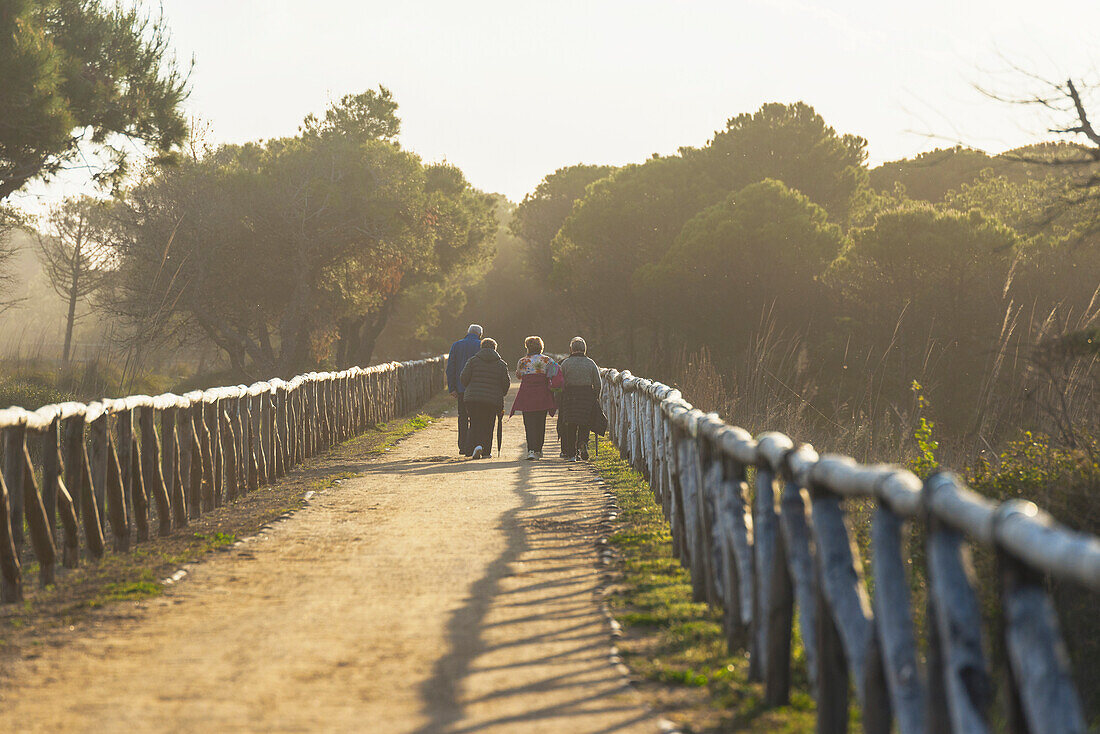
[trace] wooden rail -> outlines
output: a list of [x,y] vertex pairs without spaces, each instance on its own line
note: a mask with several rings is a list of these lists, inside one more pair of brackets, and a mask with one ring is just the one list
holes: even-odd
[[[906,469],[886,465],[866,466],[844,456],[825,455],[774,431],[754,436],[694,408],[672,387],[604,368],[602,400],[610,422],[610,436],[624,457],[647,478],[671,528],[674,551],[690,573],[695,597],[723,610],[730,651],[748,650],[751,677],[763,681],[768,705],[786,704],[789,696],[792,628],[796,607],[812,691],[817,703],[817,731],[830,734],[848,729],[850,688],[854,691],[868,733],[989,732],[993,685],[983,649],[981,615],[968,555],[970,543],[994,548],[999,562],[1003,632],[998,642],[1006,651],[1007,728],[1013,732],[1086,732],[1086,723],[1044,577],[1051,576],[1100,591],[1100,540],[1065,529],[1029,501],[1013,500],[997,505],[973,492],[952,472],[938,472],[923,482]],[[913,620],[903,529],[906,521],[922,524],[927,568],[927,658],[919,655]],[[860,556],[849,533],[842,501],[862,497],[874,503],[869,556],[875,596],[869,599]],[[755,468],[755,491],[749,495],[748,468]]]
[[[22,600],[22,554],[26,526],[42,586],[54,582],[58,554],[64,568],[79,565],[81,541],[87,558],[102,558],[109,537],[116,552],[148,539],[152,530],[163,537],[205,512],[273,482],[306,459],[372,426],[410,411],[443,388],[445,356],[431,359],[301,375],[289,381],[277,379],[248,386],[224,387],[178,395],[138,396],[97,402],[50,405],[33,412],[16,407],[0,410],[0,429],[3,433],[3,463],[0,475],[0,603]],[[31,447],[41,447],[38,467],[33,464]]]

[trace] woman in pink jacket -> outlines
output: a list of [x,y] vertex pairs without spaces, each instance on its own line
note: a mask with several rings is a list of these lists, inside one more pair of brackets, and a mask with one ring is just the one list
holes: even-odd
[[547,415],[554,415],[556,408],[551,390],[551,381],[558,377],[559,365],[550,357],[542,353],[544,346],[542,339],[537,336],[530,336],[525,341],[527,355],[519,360],[516,373],[521,383],[510,414],[514,415],[517,410],[522,412],[526,435],[528,452],[526,458],[530,460],[541,459],[545,436],[545,428]]

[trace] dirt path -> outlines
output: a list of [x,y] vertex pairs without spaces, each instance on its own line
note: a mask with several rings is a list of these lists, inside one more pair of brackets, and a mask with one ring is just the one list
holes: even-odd
[[608,634],[596,601],[595,534],[604,499],[586,468],[552,459],[520,462],[523,429],[518,416],[507,423],[504,456],[478,462],[452,460],[456,421],[451,416],[405,440],[381,460],[361,462],[359,475],[315,496],[308,506],[252,542],[195,567],[187,579],[153,600],[134,604],[131,617],[119,615],[61,639],[16,664],[0,681],[0,731],[104,732],[126,730],[460,732],[656,732],[656,723],[608,662]]

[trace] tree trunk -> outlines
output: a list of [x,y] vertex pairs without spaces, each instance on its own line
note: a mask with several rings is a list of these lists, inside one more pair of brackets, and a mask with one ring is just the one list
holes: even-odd
[[77,302],[77,278],[74,274],[72,291],[70,293],[68,308],[64,341],[63,348],[62,363],[69,364],[71,353],[71,345],[75,319],[75,314]]
[[80,295],[80,278],[83,267],[81,256],[82,242],[78,236],[76,243],[72,260],[71,279],[67,317],[62,359],[63,363],[68,364],[71,356],[71,344],[74,327],[77,302]]
[[349,318],[339,320],[338,325],[339,338],[337,344],[336,361],[338,368],[345,368],[353,366],[354,356],[360,351],[361,333],[365,319],[365,317],[359,318]]
[[364,319],[365,323],[359,334],[359,342],[357,350],[349,355],[352,360],[360,366],[369,365],[377,339],[385,327],[395,307],[397,300],[396,294],[388,296],[379,311],[372,316]]

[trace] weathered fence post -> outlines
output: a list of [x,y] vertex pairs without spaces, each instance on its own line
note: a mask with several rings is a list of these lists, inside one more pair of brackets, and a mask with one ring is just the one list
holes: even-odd
[[64,482],[72,498],[78,517],[81,511],[81,489],[83,466],[85,456],[84,439],[85,415],[83,409],[78,412],[63,417],[61,421],[62,464],[64,473]]
[[[111,416],[115,425],[114,437],[110,442],[117,456],[119,467],[119,481],[125,509],[124,516],[128,523],[131,516],[137,521],[131,477],[131,455],[133,447],[133,418],[132,411],[125,399],[112,401]],[[142,540],[139,531],[138,540]]]
[[107,501],[108,449],[108,418],[106,406],[100,403],[89,418],[88,422],[91,451],[89,456],[91,485],[97,517],[100,527],[101,533],[105,532],[107,519],[106,515]]
[[[927,546],[929,656],[929,727],[933,730],[989,732],[988,710],[992,697],[992,686],[984,656],[981,635],[981,611],[973,585],[968,549],[961,533],[945,524],[933,510],[937,503],[942,504],[947,512],[966,512],[959,499],[962,492],[950,473],[937,473],[925,480],[922,493],[928,526]],[[992,507],[986,507],[983,521],[992,524]],[[982,507],[982,503],[975,502],[974,507]]]
[[232,502],[237,499],[238,491],[238,463],[237,444],[234,433],[231,418],[227,410],[219,410],[219,418],[222,450],[224,458],[225,492],[225,502]]
[[270,384],[262,394],[263,404],[263,422],[265,453],[267,460],[267,483],[274,483],[277,477],[276,438],[274,395],[275,387]]
[[[61,435],[62,412],[58,411],[53,415],[48,427],[42,435],[43,477],[43,500],[50,528],[51,537],[55,537],[54,516],[60,516],[62,521],[63,544],[62,563],[65,568],[76,568],[79,562],[79,526],[76,506],[61,475],[64,465],[62,457]],[[52,502],[53,507],[45,506],[47,497]]]
[[49,535],[53,538],[57,538],[56,525],[58,498],[58,491],[61,480],[60,431],[60,420],[56,412],[48,417],[48,422],[45,428],[39,431],[42,469],[42,484],[41,493],[43,507],[45,511]]
[[277,477],[285,476],[288,470],[287,464],[289,455],[288,448],[289,439],[287,417],[286,385],[281,381],[276,387],[274,398],[275,402],[275,420],[277,441],[276,470]]
[[[1010,705],[1017,704],[1019,718],[1011,717],[1008,724],[1021,732],[1053,731],[1082,734],[1088,729],[1080,700],[1073,682],[1069,659],[1058,628],[1057,615],[1041,574],[1011,554],[1006,547],[1014,533],[1024,546],[1052,549],[1061,541],[1053,531],[1053,520],[1029,501],[1013,499],[997,508],[993,518],[993,532],[1001,575],[1001,604],[1004,617],[1003,634],[1008,661],[1006,672]],[[1070,551],[1064,557],[1073,558]]]
[[115,445],[111,438],[109,429],[107,431],[106,459],[107,465],[106,485],[105,487],[107,510],[106,514],[110,521],[116,551],[128,551],[130,547],[131,535],[126,501],[122,481],[120,464]]
[[81,470],[78,493],[81,497],[81,515],[85,538],[89,554],[94,559],[98,559],[103,556],[105,549],[105,544],[103,532],[104,522],[92,477],[92,463],[83,444],[79,448],[80,456],[78,463]]
[[207,425],[206,415],[208,407],[204,397],[200,397],[194,408],[193,417],[193,428],[197,445],[193,452],[191,472],[193,489],[197,490],[194,496],[197,502],[195,514],[191,517],[197,517],[202,513],[214,509],[214,483],[213,445]]
[[160,435],[158,443],[160,456],[160,473],[165,494],[168,498],[171,515],[169,520],[161,519],[162,534],[166,526],[170,533],[173,526],[182,527],[187,525],[186,503],[181,471],[180,445],[177,432],[179,401],[173,395],[172,402],[161,410],[160,421]]
[[251,388],[246,392],[242,402],[243,410],[242,414],[245,452],[245,460],[247,467],[246,485],[249,492],[256,491],[259,487],[259,462],[257,454],[257,447],[254,412],[255,397]]
[[23,448],[26,429],[24,418],[21,422],[9,425],[3,429],[4,450],[3,461],[3,477],[9,491],[11,534],[13,543],[18,552],[23,546],[24,536]]
[[130,477],[134,511],[136,536],[139,542],[149,540],[149,524],[148,499],[145,489],[140,452],[137,448],[136,440],[132,438],[131,442],[132,448],[130,462]]
[[14,540],[14,535],[12,527],[11,497],[2,473],[0,473],[0,602],[7,603],[14,603],[22,600],[22,581],[20,560]]

